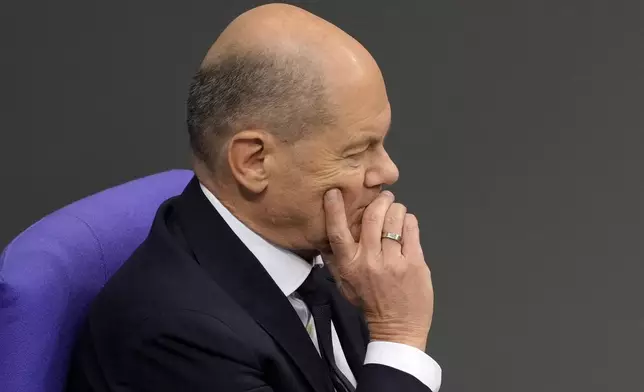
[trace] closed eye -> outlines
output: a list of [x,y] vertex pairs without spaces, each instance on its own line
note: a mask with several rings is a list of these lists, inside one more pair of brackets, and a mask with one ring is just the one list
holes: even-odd
[[349,158],[353,158],[358,157],[362,155],[369,150],[369,147],[368,147],[359,151],[353,152],[346,156]]

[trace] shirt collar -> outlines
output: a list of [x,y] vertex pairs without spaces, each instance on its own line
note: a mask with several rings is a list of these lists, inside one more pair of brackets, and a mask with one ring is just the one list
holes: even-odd
[[[257,259],[285,295],[289,296],[295,292],[302,284],[311,272],[312,264],[292,252],[274,245],[270,243],[249,228],[238,219],[202,184],[200,184],[203,193],[231,229]],[[324,265],[320,256],[316,256],[313,265]]]

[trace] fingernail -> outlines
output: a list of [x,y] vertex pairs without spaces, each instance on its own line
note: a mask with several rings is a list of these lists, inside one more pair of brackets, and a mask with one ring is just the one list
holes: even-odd
[[386,190],[382,192],[383,194],[384,195],[388,197],[392,197],[394,196],[393,193],[387,190]]
[[328,191],[327,190],[326,197],[328,201],[333,201],[337,200],[339,195],[339,191],[336,189],[332,189]]

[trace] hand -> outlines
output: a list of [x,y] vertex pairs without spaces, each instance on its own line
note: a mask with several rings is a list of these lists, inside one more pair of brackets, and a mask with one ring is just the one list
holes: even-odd
[[[324,199],[327,233],[333,255],[323,255],[342,292],[352,303],[362,306],[372,339],[407,344],[425,350],[433,313],[434,297],[430,271],[425,261],[420,243],[418,223],[414,215],[406,213],[406,209],[402,204],[394,203],[393,193],[384,191],[365,209],[359,243],[355,241],[348,227],[343,199],[340,191],[334,189],[327,192]],[[381,238],[384,231],[403,235],[402,245],[394,240]]]

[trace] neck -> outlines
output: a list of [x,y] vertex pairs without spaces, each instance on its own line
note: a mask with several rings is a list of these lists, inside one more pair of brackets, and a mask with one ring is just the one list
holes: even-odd
[[302,242],[302,231],[294,225],[286,225],[271,216],[271,212],[260,204],[261,197],[249,197],[240,192],[238,187],[230,185],[225,182],[218,180],[213,176],[207,176],[201,175],[195,171],[199,180],[232,215],[254,232],[273,245],[289,250],[306,260],[311,262],[320,253],[314,249],[302,249],[296,245]]

